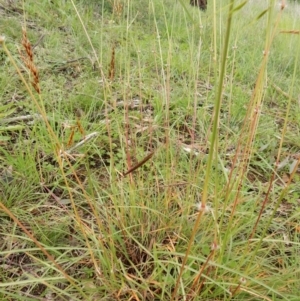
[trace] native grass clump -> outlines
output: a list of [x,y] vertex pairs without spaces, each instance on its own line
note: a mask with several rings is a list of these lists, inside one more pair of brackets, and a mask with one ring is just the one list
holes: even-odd
[[70,0],[57,3],[28,1],[23,3],[11,2],[0,5],[1,80],[0,131],[0,240],[0,300],[298,300],[299,292],[299,142],[299,32],[298,3],[270,2],[221,0],[203,1],[93,1],[87,2]]

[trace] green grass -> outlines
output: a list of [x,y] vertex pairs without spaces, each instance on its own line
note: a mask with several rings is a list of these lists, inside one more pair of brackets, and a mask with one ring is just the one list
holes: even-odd
[[[79,1],[43,1],[9,2],[0,0],[0,34],[6,35],[0,53],[0,119],[0,300],[298,300],[300,268],[299,211],[299,99],[299,3],[290,3],[281,13],[276,1],[249,1],[241,8],[242,1],[210,1],[206,13],[189,6],[188,1]],[[26,21],[26,33],[33,49],[35,66],[39,70],[40,94],[31,85],[33,78],[20,55],[24,17]],[[144,159],[145,163],[127,175],[121,176]],[[236,8],[233,14],[229,14],[231,5]]]

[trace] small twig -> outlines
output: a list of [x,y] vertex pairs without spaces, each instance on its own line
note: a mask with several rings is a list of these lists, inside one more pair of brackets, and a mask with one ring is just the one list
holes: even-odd
[[35,114],[31,115],[26,115],[9,118],[3,119],[0,120],[0,124],[5,124],[5,123],[7,124],[21,121],[25,121],[32,120],[36,118],[38,119],[42,119],[42,116],[38,114]]
[[45,61],[50,64],[60,65],[64,65],[73,63],[83,60],[90,59],[87,57],[82,57],[78,58],[65,61]]
[[[10,118],[0,119],[0,124],[8,124],[23,121],[30,121],[35,119],[39,120],[43,120],[43,117],[39,114],[34,114],[30,115],[26,115],[13,117]],[[47,120],[52,121],[56,121],[56,119],[52,117],[47,116]],[[97,121],[101,124],[104,124],[105,122],[105,120],[104,120]],[[93,123],[90,122],[86,124],[92,125]]]
[[91,133],[86,136],[79,142],[69,149],[64,152],[67,154],[71,154],[73,151],[86,143],[94,137],[99,135],[99,132],[94,132],[92,133]]
[[[279,87],[273,83],[272,84],[273,88],[279,93],[281,94],[288,99],[290,98],[290,95],[286,92],[284,91]],[[298,102],[293,98],[291,99],[295,102]]]
[[45,36],[45,34],[42,34],[39,38],[37,42],[32,46],[32,49],[36,48],[42,41]]

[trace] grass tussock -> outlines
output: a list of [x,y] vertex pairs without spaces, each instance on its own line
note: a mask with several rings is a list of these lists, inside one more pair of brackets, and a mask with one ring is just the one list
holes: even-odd
[[205,12],[185,1],[65,1],[56,2],[40,1],[13,2],[0,0],[1,85],[0,120],[0,294],[0,300],[293,300],[299,299],[299,194],[299,65],[299,4],[273,1],[210,1]]

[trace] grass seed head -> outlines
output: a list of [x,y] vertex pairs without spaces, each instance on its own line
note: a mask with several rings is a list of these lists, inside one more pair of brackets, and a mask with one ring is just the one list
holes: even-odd
[[38,70],[35,64],[34,65],[33,53],[32,48],[30,42],[27,37],[27,33],[25,28],[22,28],[22,44],[24,51],[19,51],[20,55],[21,58],[25,65],[29,71],[32,77],[32,79],[31,83],[36,92],[40,94],[39,79],[39,75]]

